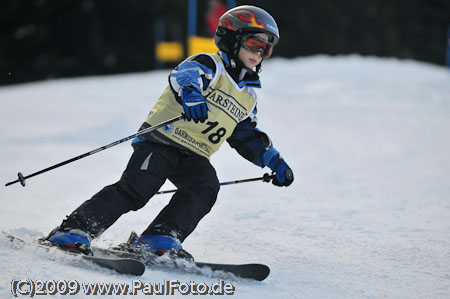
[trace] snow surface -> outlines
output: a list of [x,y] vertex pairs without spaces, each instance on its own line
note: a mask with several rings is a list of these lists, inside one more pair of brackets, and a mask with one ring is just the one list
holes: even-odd
[[[269,135],[295,173],[295,183],[287,189],[257,182],[223,187],[215,207],[183,245],[200,261],[245,263],[250,262],[267,263],[272,271],[267,280],[258,282],[230,278],[236,289],[234,298],[450,298],[450,71],[442,67],[411,61],[350,55],[339,57],[317,56],[290,60],[275,58],[266,62],[262,74],[263,89],[259,91],[259,127]],[[167,83],[168,70],[136,74],[48,81],[0,88],[0,155],[1,159],[0,180],[4,183],[14,180],[18,171],[26,175],[109,143],[135,132]],[[1,188],[0,229],[30,240],[45,235],[76,207],[106,185],[115,182],[120,176],[132,151],[129,142],[28,180],[25,189],[18,184]],[[65,255],[12,244],[0,235],[0,298],[11,297],[10,286],[12,279],[57,280],[76,280],[80,282],[131,282],[135,277],[121,275],[73,260],[65,261]],[[131,230],[142,231],[170,199],[170,195],[155,196],[142,210],[126,214],[93,244],[107,246],[125,241]],[[268,171],[254,166],[225,144],[212,160],[221,181],[257,177]],[[218,282],[219,278],[149,270],[140,278],[143,282],[162,283],[165,279],[212,284]],[[174,187],[168,183],[162,189]]]

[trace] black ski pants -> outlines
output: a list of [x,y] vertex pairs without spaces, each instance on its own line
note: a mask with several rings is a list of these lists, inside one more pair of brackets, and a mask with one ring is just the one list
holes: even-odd
[[114,184],[105,187],[73,212],[62,224],[61,228],[80,229],[88,233],[93,237],[97,236],[113,224],[124,213],[142,208],[164,183],[168,179],[179,189],[173,196],[168,204],[158,215],[144,232],[144,234],[171,234],[183,241],[195,228],[199,222],[210,210],[214,204],[220,187],[215,170],[207,159],[198,155],[186,153],[174,147],[156,143],[145,143],[134,143],[134,151],[120,180]]

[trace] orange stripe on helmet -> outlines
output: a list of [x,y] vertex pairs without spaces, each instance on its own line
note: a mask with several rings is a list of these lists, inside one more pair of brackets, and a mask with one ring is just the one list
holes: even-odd
[[243,13],[249,15],[249,17],[245,17],[243,14],[237,13],[237,17],[240,19],[249,23],[251,23],[252,27],[255,27],[265,29],[265,25],[264,24],[260,19],[259,23],[256,19],[255,15],[251,13]]
[[221,21],[220,24],[221,26],[231,30],[236,31],[237,29],[233,27],[230,20],[226,19],[225,19]]

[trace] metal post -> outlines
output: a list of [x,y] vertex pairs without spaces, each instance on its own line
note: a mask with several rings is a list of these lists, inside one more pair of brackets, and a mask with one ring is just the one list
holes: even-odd
[[190,36],[194,36],[196,35],[197,19],[197,0],[189,0],[188,6],[188,30],[187,35],[188,33],[188,39]]
[[232,9],[233,8],[237,5],[236,4],[234,0],[228,0],[227,3],[227,5],[228,9]]

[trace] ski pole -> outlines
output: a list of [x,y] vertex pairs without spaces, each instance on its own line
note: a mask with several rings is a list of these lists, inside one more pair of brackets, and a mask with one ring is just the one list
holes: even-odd
[[[225,182],[220,183],[220,186],[224,186],[229,185],[243,183],[257,181],[269,182],[276,176],[274,175],[270,175],[267,173],[266,173],[261,177],[247,179],[237,180]],[[173,190],[169,190],[161,191],[157,192],[156,195],[162,194],[173,193],[177,191],[177,189],[171,189]]]
[[7,183],[4,185],[7,186],[20,182],[22,186],[25,186],[25,180],[32,177],[46,172],[78,160],[94,154],[117,145],[127,141],[141,135],[155,130],[165,126],[176,121],[183,119],[183,115],[181,115],[142,130],[136,133],[129,136],[116,141],[109,144],[75,157],[59,163],[49,167],[26,176],[24,176],[20,171],[18,174],[18,179]]

